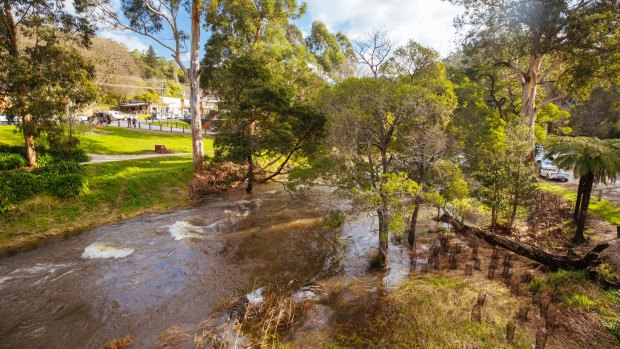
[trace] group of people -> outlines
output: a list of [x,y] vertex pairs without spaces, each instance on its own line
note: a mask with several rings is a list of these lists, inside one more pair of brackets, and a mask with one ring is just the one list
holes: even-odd
[[128,128],[132,127],[133,125],[133,128],[136,128],[137,122],[137,117],[134,115],[131,117],[128,116],[127,119]]

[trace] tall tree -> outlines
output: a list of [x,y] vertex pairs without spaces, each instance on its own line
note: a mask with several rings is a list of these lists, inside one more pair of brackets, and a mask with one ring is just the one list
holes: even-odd
[[311,33],[305,40],[306,46],[316,61],[316,67],[322,74],[332,78],[336,78],[343,73],[344,68],[350,60],[356,58],[351,43],[343,33],[331,34],[323,22],[316,21],[312,23]]
[[89,19],[88,12],[90,3],[85,0],[74,0],[73,5],[75,11],[69,12],[61,1],[31,0],[8,0],[3,2],[0,14],[0,67],[0,97],[9,101],[7,113],[12,116],[23,116],[23,121],[20,126],[24,136],[27,162],[30,167],[36,167],[35,137],[44,132],[53,132],[59,124],[54,121],[60,114],[65,112],[69,103],[80,105],[88,104],[95,98],[97,91],[92,82],[94,71],[92,65],[85,61],[74,47],[81,45],[87,46],[95,29]]
[[596,138],[584,137],[557,137],[547,150],[550,154],[555,154],[554,163],[560,168],[572,170],[575,177],[579,177],[579,182],[573,220],[577,227],[573,241],[578,244],[585,241],[584,233],[587,213],[593,184],[615,182],[620,169],[620,147],[616,140],[600,140]]
[[[455,21],[457,29],[468,31],[464,38],[465,51],[469,56],[502,70],[508,78],[513,79],[521,86],[521,115],[531,129],[530,140],[534,141],[534,131],[537,111],[542,106],[564,96],[563,93],[585,93],[593,81],[617,79],[620,68],[616,58],[620,52],[620,29],[617,24],[620,20],[620,3],[616,1],[601,0],[583,1],[557,0],[531,0],[509,1],[481,0],[447,0],[453,3],[465,7],[465,13]],[[540,85],[549,92],[542,104],[537,100]]]
[[288,0],[225,0],[210,9],[208,17],[212,34],[206,46],[206,54],[202,63],[204,71],[202,79],[203,87],[218,95],[222,109],[227,110],[227,118],[215,142],[218,159],[225,159],[248,165],[246,191],[252,191],[254,183],[272,179],[286,171],[295,155],[306,153],[312,149],[316,139],[323,134],[324,116],[312,107],[309,102],[324,83],[309,67],[310,59],[301,32],[292,22],[302,16],[306,5]]
[[[106,20],[114,27],[126,30],[148,37],[170,52],[172,57],[179,67],[188,78],[190,86],[190,112],[192,124],[193,163],[195,170],[200,170],[204,157],[204,150],[201,130],[202,126],[200,96],[201,98],[200,81],[201,70],[200,65],[200,49],[201,21],[210,3],[208,0],[121,0],[122,14],[118,13],[110,7],[107,1],[101,1],[99,8],[105,15]],[[191,23],[191,33],[184,32],[180,27],[180,22],[184,16],[189,16]],[[188,50],[190,54],[189,68],[183,61],[182,57]],[[170,31],[173,40],[166,40],[161,36],[163,31]],[[186,44],[189,39],[189,46]]]

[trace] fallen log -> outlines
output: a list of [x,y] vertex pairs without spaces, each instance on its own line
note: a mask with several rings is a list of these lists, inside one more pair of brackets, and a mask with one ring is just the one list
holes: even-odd
[[594,271],[598,265],[603,262],[598,255],[610,245],[604,242],[597,245],[583,257],[576,259],[571,258],[567,256],[552,254],[534,246],[520,242],[462,223],[455,219],[447,213],[445,213],[435,220],[447,223],[453,226],[456,232],[468,236],[474,236],[481,239],[494,246],[498,246],[545,265],[554,271],[559,269],[572,270],[585,270]]

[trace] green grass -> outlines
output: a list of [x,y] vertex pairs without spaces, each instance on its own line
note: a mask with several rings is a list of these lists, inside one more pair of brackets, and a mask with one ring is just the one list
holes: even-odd
[[[190,134],[167,134],[128,130],[114,127],[105,127],[80,134],[80,147],[84,149],[87,153],[96,154],[108,154],[112,155],[121,154],[144,154],[153,153],[155,144],[164,144],[168,150],[179,153],[192,152],[192,143]],[[0,126],[0,143],[12,145],[21,145],[23,142],[21,133],[14,133],[14,126]],[[213,149],[213,139],[204,137],[204,145],[205,151],[209,151]]]
[[85,166],[85,173],[90,185],[90,191],[84,196],[75,198],[59,199],[46,195],[40,195],[19,204],[16,212],[3,217],[0,226],[0,254],[36,246],[54,238],[66,236],[96,226],[147,213],[152,213],[183,206],[189,203],[188,191],[187,187],[193,173],[190,156],[180,156],[105,163]]
[[[607,221],[614,225],[620,225],[620,205],[604,199],[599,202],[592,194],[589,206],[589,212],[597,216],[598,217]],[[576,189],[568,188],[560,185],[549,183],[539,183],[539,188],[546,191],[562,196],[566,199],[575,202],[576,198]]]

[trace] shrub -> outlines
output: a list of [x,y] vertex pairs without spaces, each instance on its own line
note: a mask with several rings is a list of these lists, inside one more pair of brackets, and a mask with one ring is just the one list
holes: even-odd
[[49,179],[48,184],[48,188],[50,192],[54,195],[58,197],[64,198],[77,196],[81,196],[85,194],[89,191],[88,181],[80,174],[76,173],[77,174],[63,174],[54,176]]
[[26,162],[24,158],[20,154],[8,153],[0,153],[0,170],[10,170],[26,166]]
[[54,158],[57,161],[69,161],[82,162],[86,162],[90,160],[90,158],[83,149],[78,148],[68,151],[52,149],[49,152]]
[[44,167],[36,169],[34,173],[43,174],[50,176],[54,176],[70,174],[81,174],[83,170],[81,166],[78,162],[70,160],[56,160],[48,164]]
[[0,197],[12,203],[18,202],[28,198],[38,193],[43,187],[41,178],[25,170],[14,170],[12,171],[6,171],[0,172]]

